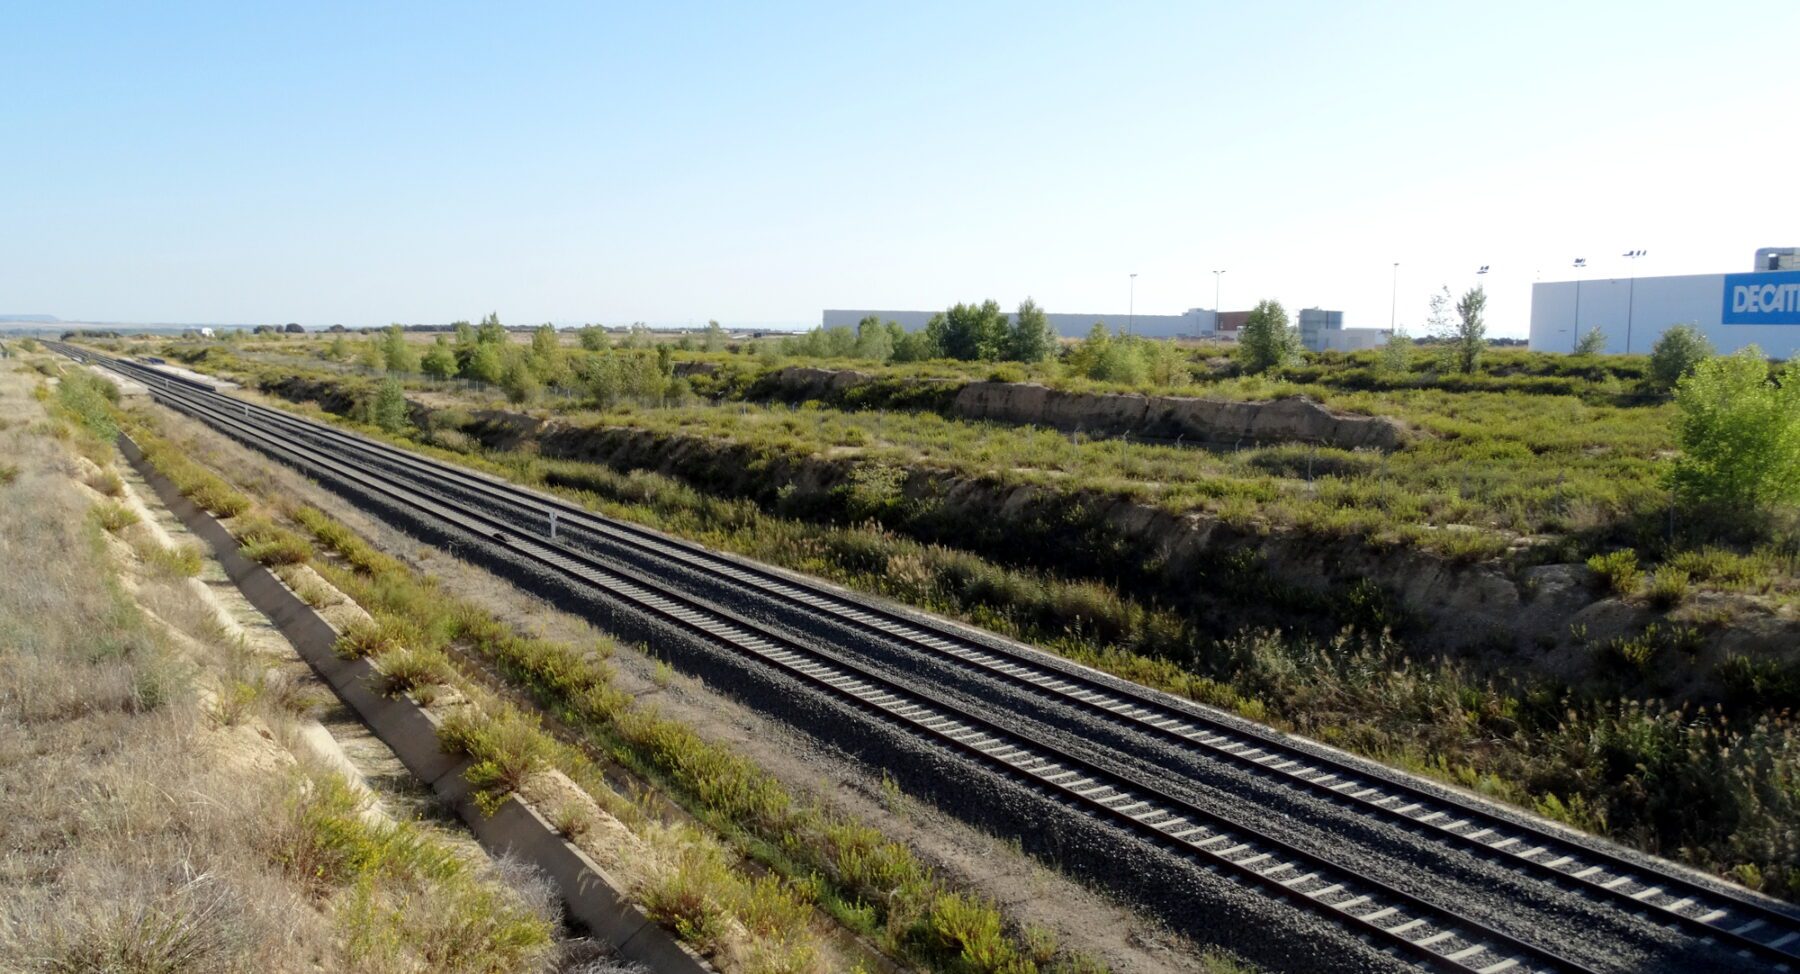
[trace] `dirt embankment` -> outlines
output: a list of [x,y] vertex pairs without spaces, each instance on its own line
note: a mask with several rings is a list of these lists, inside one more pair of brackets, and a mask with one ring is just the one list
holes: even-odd
[[1367,448],[1391,451],[1403,445],[1407,433],[1402,425],[1387,418],[1336,413],[1302,396],[1263,402],[1223,401],[1196,398],[1069,392],[1032,383],[976,382],[964,386],[954,399],[953,410],[962,418],[1039,425],[1111,435],[1128,435],[1194,441],[1219,446],[1297,442],[1351,449]]
[[[1603,595],[1582,564],[1516,566],[1500,560],[1465,563],[1424,550],[1377,547],[1362,539],[1326,539],[1238,527],[1210,515],[1173,512],[1124,497],[1001,482],[931,469],[910,469],[896,483],[897,500],[874,516],[887,528],[919,540],[974,551],[1001,563],[1112,580],[1124,588],[1193,610],[1223,633],[1249,626],[1296,626],[1324,633],[1348,623],[1396,623],[1424,654],[1447,652],[1576,681],[1609,664],[1593,647],[1610,639],[1635,637],[1654,623],[1665,632],[1701,619],[1730,620],[1695,629],[1691,675],[1663,692],[1702,700],[1718,692],[1709,675],[1729,655],[1783,659],[1800,646],[1800,623],[1744,596],[1698,594],[1672,618],[1647,606]],[[713,493],[753,499],[763,508],[798,517],[853,522],[869,516],[867,497],[859,505],[856,461],[766,453],[744,445],[621,428],[590,428],[550,424],[538,442],[543,456],[604,464],[616,470],[651,469]]]
[[[1255,402],[1119,393],[1097,393],[1060,390],[1036,383],[907,379],[915,399],[923,399],[948,415],[965,419],[1045,426],[1103,436],[1135,436],[1223,447],[1297,442],[1351,449],[1395,450],[1404,444],[1410,432],[1403,425],[1389,418],[1338,413],[1302,396]],[[892,400],[895,382],[862,371],[789,367],[772,372],[751,388],[752,397],[788,401],[819,400],[842,407]]]
[[[1122,589],[1188,609],[1222,634],[1248,626],[1285,626],[1324,632],[1348,623],[1399,624],[1412,644],[1427,653],[1450,652],[1481,659],[1485,665],[1516,666],[1568,680],[1579,680],[1606,662],[1592,647],[1613,639],[1638,637],[1652,623],[1667,633],[1691,625],[1692,676],[1667,692],[1704,699],[1717,692],[1709,674],[1729,655],[1785,659],[1800,646],[1800,621],[1749,596],[1709,593],[1694,596],[1672,614],[1597,592],[1584,565],[1519,565],[1503,559],[1470,563],[1418,549],[1376,546],[1361,538],[1334,539],[1234,525],[1211,515],[1174,512],[1118,495],[1016,484],[932,468],[908,468],[895,475],[890,498],[859,496],[858,460],[787,453],[697,436],[670,436],[632,428],[579,426],[495,411],[475,415],[460,427],[490,447],[533,447],[546,458],[593,462],[620,471],[651,469],[718,495],[751,499],[764,509],[792,517],[848,523],[874,518],[886,528],[917,540],[975,552],[1002,564],[1110,581]],[[566,487],[588,487],[577,473],[554,477]]]

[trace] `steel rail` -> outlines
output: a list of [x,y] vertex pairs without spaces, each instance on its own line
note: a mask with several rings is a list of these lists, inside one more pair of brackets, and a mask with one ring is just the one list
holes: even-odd
[[1109,821],[1139,837],[1183,853],[1206,865],[1238,876],[1280,899],[1331,915],[1353,933],[1439,968],[1490,973],[1515,970],[1594,971],[1588,965],[1430,902],[1290,844],[1253,826],[1207,811],[1151,785],[1025,736],[839,657],[761,629],[758,624],[693,597],[650,587],[607,567],[588,554],[546,539],[512,536],[508,521],[448,506],[391,477],[363,470],[259,425],[236,408],[242,401],[189,387],[153,389],[151,394],[263,451],[303,469],[319,471],[338,482],[530,558],[729,651],[757,659],[794,678],[902,727],[914,736],[964,755]]
[[[373,453],[389,462],[451,480],[498,503],[524,510],[556,511],[560,524],[582,529],[656,557],[713,573],[844,625],[895,641],[1050,699],[1121,722],[1199,755],[1223,761],[1353,807],[1376,818],[1421,827],[1448,846],[1466,848],[1569,891],[1614,904],[1667,925],[1771,962],[1779,970],[1792,970],[1800,960],[1800,917],[1749,899],[1734,897],[1678,874],[1657,871],[1600,848],[1575,842],[1547,827],[1522,823],[1467,802],[1305,750],[1279,738],[1252,734],[1192,705],[1176,708],[1144,692],[1121,688],[1085,674],[1048,666],[1016,650],[978,643],[949,627],[863,603],[643,527],[607,518],[566,501],[262,405],[229,399],[291,429]],[[202,382],[123,362],[146,376],[161,376],[217,395]]]

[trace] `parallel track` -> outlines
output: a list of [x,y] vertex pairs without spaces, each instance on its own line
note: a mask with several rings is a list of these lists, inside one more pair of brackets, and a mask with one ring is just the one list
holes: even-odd
[[[1271,734],[1253,734],[1229,720],[1067,667],[1047,665],[1030,652],[973,640],[951,626],[845,598],[835,591],[582,509],[574,505],[275,410],[218,395],[198,381],[77,351],[137,379],[182,408],[303,465],[337,466],[338,476],[401,499],[409,484],[342,465],[280,438],[301,435],[374,456],[427,482],[445,483],[520,514],[520,519],[588,532],[673,564],[722,576],[758,594],[1079,708],[1093,711],[1208,757],[1236,765],[1349,805],[1374,817],[1398,819],[1447,844],[1469,847],[1530,873],[1788,969],[1800,954],[1789,950],[1800,937],[1794,916],[1747,898],[1729,897],[1677,873],[1652,872],[1629,860],[1426,789],[1306,750]],[[1583,969],[1569,961],[1297,850],[1253,827],[1223,821],[1176,797],[1018,735],[847,662],[798,644],[697,600],[647,589],[558,543],[509,536],[504,544],[601,586],[659,616],[758,657],[932,738],[1006,767],[1065,797],[1106,811],[1108,815],[1212,865],[1235,869],[1267,889],[1339,915],[1349,926],[1420,959],[1468,970]],[[449,509],[417,497],[411,506],[430,505],[439,520],[474,519],[478,535],[520,530],[519,523]],[[715,629],[719,617],[730,617],[728,635]]]

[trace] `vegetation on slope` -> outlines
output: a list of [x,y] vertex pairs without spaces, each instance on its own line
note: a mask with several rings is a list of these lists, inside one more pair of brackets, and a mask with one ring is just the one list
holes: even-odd
[[53,391],[37,386],[52,416],[32,422],[16,375],[0,375],[1,444],[20,472],[0,488],[0,556],[10,566],[0,605],[0,814],[9,825],[0,857],[0,950],[8,970],[43,972],[104,971],[216,974],[331,969],[487,972],[545,970],[554,959],[555,911],[536,890],[467,857],[427,827],[376,820],[336,771],[270,758],[284,752],[246,724],[279,738],[304,698],[272,685],[187,585],[201,558],[195,550],[165,548],[143,524],[93,518],[69,470],[82,469],[97,495],[123,495],[111,446],[110,383],[70,370]]
[[[644,880],[638,891],[653,916],[715,959],[730,930],[748,930],[754,945],[747,970],[810,971],[826,961],[810,919],[814,905],[898,957],[936,971],[1096,971],[1105,969],[1086,956],[1061,950],[1044,930],[1012,930],[993,904],[958,890],[918,860],[911,849],[809,797],[797,795],[750,762],[638,703],[615,685],[607,660],[615,650],[607,640],[579,647],[520,634],[366,543],[318,510],[268,500],[268,511],[309,534],[317,552],[308,564],[374,616],[345,635],[343,651],[374,657],[398,692],[445,683],[478,698],[482,692],[457,674],[447,653],[471,653],[493,664],[563,726],[581,735],[575,741],[623,764],[660,787],[770,876],[762,877],[699,832],[664,829],[653,812],[611,791],[588,755],[548,734],[525,715],[490,700],[479,717],[461,716],[449,725],[447,743],[480,759],[471,776],[493,802],[505,801],[534,771],[553,766],[565,772],[613,815],[658,846],[667,865]],[[219,477],[154,433],[143,416],[132,429],[150,457],[191,496],[225,494]],[[301,541],[290,528],[242,519],[234,526],[283,547]],[[1205,962],[1221,972],[1238,969],[1228,958],[1209,956]]]
[[[984,524],[927,535],[958,547],[919,544],[894,478],[925,466],[1075,489],[1122,491],[1181,510],[1204,510],[1248,528],[1432,548],[1469,559],[1492,557],[1517,540],[1528,561],[1597,559],[1594,578],[1636,603],[1667,609],[1710,589],[1786,599],[1796,586],[1796,534],[1779,509],[1764,518],[1725,517],[1699,503],[1675,504],[1667,479],[1678,452],[1671,405],[1642,360],[1486,352],[1470,375],[1453,372],[1438,350],[1422,346],[1398,370],[1381,353],[1319,356],[1266,377],[1236,377],[1194,357],[1185,380],[1158,390],[1250,398],[1304,391],[1336,407],[1395,416],[1427,434],[1389,457],[1287,446],[1222,455],[1158,445],[1073,441],[1065,434],[955,422],[930,412],[763,408],[735,401],[721,407],[616,408],[599,415],[607,425],[742,445],[769,457],[853,457],[863,465],[825,516],[774,498],[713,497],[689,481],[457,444],[458,458],[526,481],[561,488],[603,510],[1020,635],[1081,660],[1459,783],[1789,897],[1800,894],[1799,860],[1785,824],[1795,817],[1793,704],[1800,699],[1800,677],[1779,660],[1727,657],[1716,673],[1723,694],[1703,710],[1663,701],[1658,681],[1684,679],[1705,627],[1729,632],[1731,617],[1667,624],[1574,644],[1596,676],[1571,687],[1532,671],[1432,661],[1428,648],[1401,645],[1381,631],[1395,620],[1374,588],[1342,593],[1347,632],[1330,637],[1202,628],[1180,605],[1119,584],[1101,547],[1045,567],[965,550]],[[1227,593],[1244,604],[1283,602],[1280,578],[1235,576],[1255,586]],[[710,381],[728,397],[746,386],[723,364]]]

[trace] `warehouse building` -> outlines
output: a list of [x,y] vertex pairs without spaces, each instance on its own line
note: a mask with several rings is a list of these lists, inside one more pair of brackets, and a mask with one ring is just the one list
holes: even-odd
[[1728,353],[1753,344],[1772,357],[1788,358],[1800,353],[1800,248],[1765,248],[1758,250],[1750,272],[1653,277],[1544,282],[1533,285],[1530,336],[1531,350],[1572,352],[1582,335],[1597,329],[1605,336],[1604,352],[1611,354],[1645,354],[1665,329],[1682,323],[1696,326],[1720,352]]
[[[1051,313],[1046,317],[1059,335],[1070,338],[1084,338],[1097,322],[1114,330],[1151,338],[1186,338],[1236,341],[1249,311],[1225,312],[1196,308],[1179,315],[1115,315]],[[1334,350],[1348,351],[1379,346],[1390,333],[1385,329],[1343,327],[1343,312],[1309,308],[1299,312],[1297,324],[1304,348],[1314,351]],[[882,321],[894,321],[909,331],[922,330],[936,312],[887,310],[827,309],[822,314],[823,327],[855,326],[866,317],[871,315]]]
[[1390,333],[1389,329],[1373,328],[1346,328],[1343,323],[1344,317],[1342,312],[1307,307],[1298,313],[1297,325],[1303,347],[1313,352],[1332,351],[1348,352],[1378,347],[1385,343]]
[[[1105,324],[1110,329],[1153,338],[1214,338],[1216,313],[1212,310],[1195,308],[1179,315],[1049,313],[1046,318],[1060,336],[1075,338],[1085,337],[1096,323]],[[923,330],[931,317],[941,312],[921,311],[827,309],[822,312],[822,325],[827,328],[842,326],[855,327],[864,317],[872,315],[882,321],[894,321],[908,331]]]

